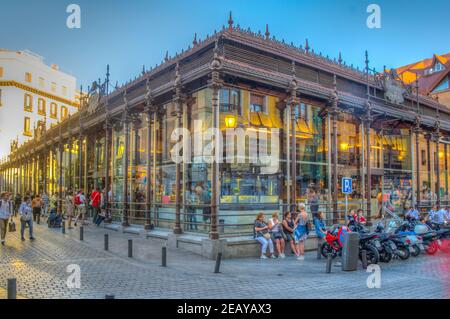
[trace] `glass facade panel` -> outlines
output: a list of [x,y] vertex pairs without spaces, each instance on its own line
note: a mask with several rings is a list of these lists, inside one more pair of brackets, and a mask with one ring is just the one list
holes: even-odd
[[130,223],[135,224],[145,224],[146,200],[147,174],[147,162],[148,158],[147,145],[147,127],[142,127],[147,123],[144,121],[138,121],[134,123],[134,127],[131,131],[130,138],[130,182],[129,180],[131,198],[130,209]]
[[112,186],[111,193],[109,198],[111,209],[112,216],[113,220],[117,221],[121,221],[121,214],[123,207],[124,200],[123,185],[124,181],[124,177],[127,172],[124,168],[125,141],[125,137],[123,127],[116,127],[116,129],[113,129],[112,140]]
[[320,196],[320,200],[325,200],[328,193],[328,168],[326,164],[328,151],[326,120],[319,116],[320,108],[315,106],[304,104],[296,105],[295,109],[297,128],[296,126],[297,176],[297,198],[296,202],[306,202],[311,199],[310,191],[312,190]]
[[338,185],[338,199],[340,202],[338,206],[339,217],[343,220],[345,213],[345,196],[342,192],[342,177],[348,177],[352,178],[353,186],[353,193],[348,196],[349,209],[354,208],[362,208],[364,203],[363,198],[363,190],[365,189],[363,184],[364,180],[361,174],[361,167],[363,159],[362,136],[363,138],[362,127],[356,117],[344,112],[339,118],[337,129],[338,171],[338,175],[337,179]]

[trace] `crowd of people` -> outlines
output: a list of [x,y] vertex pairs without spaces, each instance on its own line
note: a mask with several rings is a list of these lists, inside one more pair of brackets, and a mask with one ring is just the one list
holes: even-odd
[[20,230],[21,240],[25,242],[25,229],[28,228],[29,232],[29,240],[34,240],[33,227],[33,223],[40,224],[42,218],[46,218],[48,226],[52,228],[61,226],[63,220],[68,220],[68,229],[71,229],[79,223],[85,224],[88,208],[92,209],[93,215],[93,223],[98,226],[107,218],[106,211],[105,192],[96,187],[89,195],[87,199],[82,189],[76,191],[67,191],[65,196],[61,201],[61,209],[58,209],[59,205],[59,194],[56,192],[49,196],[45,193],[33,195],[27,193],[22,196],[19,194],[14,195],[8,191],[0,194],[0,235],[1,244],[5,245],[6,236],[7,232],[15,228],[14,217],[18,216],[21,224]]
[[[93,215],[92,222],[98,226],[108,218],[106,214],[106,190],[94,189],[87,197],[82,189],[75,191],[67,191],[59,206],[59,196],[56,192],[49,196],[45,193],[33,195],[27,193],[23,196],[6,192],[0,194],[0,235],[1,244],[4,245],[8,229],[12,227],[14,217],[18,216],[21,224],[20,231],[22,241],[25,241],[25,228],[29,229],[29,239],[34,241],[33,228],[33,223],[41,224],[41,217],[47,218],[48,227],[61,227],[62,220],[67,220],[69,230],[80,223],[85,224],[88,209],[92,209]],[[308,197],[309,209],[312,215],[312,222],[307,212],[305,204],[299,203],[297,211],[284,213],[281,220],[278,212],[273,213],[268,221],[263,213],[259,213],[254,222],[254,237],[261,245],[261,258],[285,258],[285,250],[288,245],[292,253],[300,260],[304,260],[305,242],[313,228],[319,241],[324,239],[326,232],[324,214],[319,208],[315,193],[311,192]],[[432,222],[440,224],[450,223],[450,212],[449,207],[440,207],[435,205],[425,214],[421,214],[417,207],[411,207],[405,214],[405,218],[417,220],[423,222]],[[187,191],[187,202],[192,205],[201,202],[206,203],[210,202],[210,198],[206,191],[198,187]],[[363,210],[350,210],[350,215],[357,221],[362,224],[366,223]],[[188,223],[191,228],[196,228],[195,210],[189,207],[188,214]],[[210,208],[205,205],[202,209],[203,218],[207,220],[211,216]],[[267,248],[269,252],[269,257],[267,255]]]
[[[271,218],[267,220],[262,212],[257,215],[253,225],[254,233],[254,237],[261,245],[260,259],[275,258],[286,258],[285,248],[289,245],[291,252],[295,255],[298,260],[304,260],[305,242],[313,228],[319,244],[324,241],[327,231],[325,224],[324,212],[309,208],[312,216],[312,223],[306,210],[306,205],[302,203],[298,205],[298,210],[294,212],[284,212],[281,222],[278,217],[278,212],[273,213]],[[435,205],[431,210],[424,214],[421,214],[416,207],[410,208],[405,214],[405,218],[410,219],[415,219],[422,222],[432,222],[440,224],[450,224],[450,207],[439,207]],[[356,222],[366,225],[366,220],[363,209],[351,209],[348,215],[352,217]],[[266,253],[269,249],[269,254]]]
[[412,207],[405,213],[405,218],[419,221],[424,222],[431,222],[439,224],[450,223],[450,207],[445,208],[444,206],[440,207],[437,205],[433,205],[431,209],[425,214],[420,213],[417,207]]

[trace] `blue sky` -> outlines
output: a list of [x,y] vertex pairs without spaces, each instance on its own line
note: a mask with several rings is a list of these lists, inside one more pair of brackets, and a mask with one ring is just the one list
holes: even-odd
[[[326,0],[321,1],[289,0],[268,1],[260,0],[166,0],[162,1],[152,0],[39,0],[0,0],[0,47],[17,50],[28,49],[45,57],[47,63],[56,63],[63,69],[76,76],[79,84],[86,86],[99,77],[104,77],[106,64],[111,64],[111,80],[122,83],[138,74],[144,65],[149,66],[161,62],[167,49],[171,55],[191,44],[195,31],[201,39],[227,23],[228,11],[232,11],[235,24],[264,32],[265,24],[269,24],[271,33],[279,39],[284,38],[288,43],[301,44],[308,38],[311,47],[316,51],[336,58],[340,50],[344,60],[349,64],[364,66],[364,50],[369,50],[371,65],[381,70],[383,66],[398,66],[429,57],[434,53],[450,53],[450,24],[448,0],[395,0],[342,0],[338,1]],[[67,29],[66,24],[66,8],[71,2],[81,6],[81,29]],[[381,29],[370,29],[366,27],[367,7],[371,2],[381,6]]]

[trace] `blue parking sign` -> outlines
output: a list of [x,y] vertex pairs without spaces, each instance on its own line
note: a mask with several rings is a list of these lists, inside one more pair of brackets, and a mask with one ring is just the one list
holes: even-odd
[[342,179],[342,193],[345,194],[351,194],[353,192],[352,185],[352,178],[344,177]]

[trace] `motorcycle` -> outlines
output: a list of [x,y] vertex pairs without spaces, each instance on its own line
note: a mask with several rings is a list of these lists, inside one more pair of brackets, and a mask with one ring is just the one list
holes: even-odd
[[[325,238],[325,242],[321,246],[320,251],[322,256],[326,258],[329,254],[334,258],[342,255],[343,242],[345,233],[350,231],[350,228],[346,226],[341,226],[339,227],[333,227],[327,231]],[[380,257],[376,245],[381,245],[379,241],[377,241],[378,235],[375,233],[368,234],[360,233],[359,250],[359,258],[362,259],[362,251],[365,250],[368,264],[374,264],[378,263]]]
[[433,230],[427,223],[423,224],[415,220],[407,219],[404,224],[399,227],[399,233],[411,232],[418,236],[419,240],[421,240],[422,244],[420,249],[430,255],[434,255],[437,251],[441,249],[442,244],[441,237],[448,232],[442,231],[444,232]]
[[341,256],[342,247],[339,243],[336,236],[332,235],[331,233],[327,231],[325,238],[325,242],[322,244],[320,248],[320,252],[323,257],[327,258],[328,255],[331,255],[333,259],[338,256]]
[[368,264],[377,264],[380,259],[379,249],[383,249],[381,243],[379,239],[379,235],[375,233],[360,233],[359,250],[359,257],[362,261],[362,251],[365,250],[366,252],[367,260]]
[[379,240],[381,244],[379,249],[378,249],[380,257],[380,261],[385,262],[389,262],[394,256],[404,260],[408,259],[410,255],[410,251],[408,245],[401,240],[399,236],[390,234],[384,232],[384,227],[379,223],[376,228],[376,232],[379,233]]

